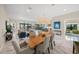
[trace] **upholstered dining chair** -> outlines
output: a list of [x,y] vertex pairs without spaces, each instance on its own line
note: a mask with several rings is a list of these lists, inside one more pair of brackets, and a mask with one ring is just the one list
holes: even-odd
[[52,34],[50,38],[49,45],[50,49],[53,49],[54,45],[55,47],[55,43],[54,36],[56,35]]
[[26,48],[20,48],[20,46],[18,42],[14,40],[12,40],[12,44],[17,54],[33,54],[34,52],[35,51],[27,46]]
[[50,38],[48,37],[46,37],[43,43],[37,46],[36,51],[37,54],[43,54],[50,53],[49,46],[49,42]]

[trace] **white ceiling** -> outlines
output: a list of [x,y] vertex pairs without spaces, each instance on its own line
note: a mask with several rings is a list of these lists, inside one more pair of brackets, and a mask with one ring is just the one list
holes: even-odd
[[[7,12],[9,18],[10,17],[10,18],[14,18],[14,19],[20,19],[20,18],[27,19],[29,18],[29,19],[36,19],[37,17],[47,17],[47,18],[50,18],[50,19],[55,16],[59,16],[59,15],[67,14],[67,13],[74,12],[74,11],[79,11],[79,4],[7,4],[7,5],[4,5],[6,12]],[[30,12],[27,12],[27,11],[29,7],[32,7],[30,8],[31,10]],[[32,9],[31,8],[32,8]]]

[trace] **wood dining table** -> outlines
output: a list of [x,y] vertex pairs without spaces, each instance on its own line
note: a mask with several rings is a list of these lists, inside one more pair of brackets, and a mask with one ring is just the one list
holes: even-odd
[[44,38],[40,36],[36,36],[34,37],[29,39],[28,44],[28,45],[30,48],[34,48],[38,45],[44,42]]
[[[44,40],[46,36],[51,36],[48,32],[41,32],[41,34],[37,36],[29,38],[28,42],[28,46],[31,48],[34,48],[38,45],[44,42]],[[41,36],[44,35],[45,35],[45,37],[43,37]]]

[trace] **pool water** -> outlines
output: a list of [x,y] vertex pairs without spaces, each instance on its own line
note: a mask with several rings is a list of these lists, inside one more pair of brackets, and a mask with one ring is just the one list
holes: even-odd
[[66,37],[66,40],[78,41],[79,41],[79,35],[71,34],[66,34],[65,39]]

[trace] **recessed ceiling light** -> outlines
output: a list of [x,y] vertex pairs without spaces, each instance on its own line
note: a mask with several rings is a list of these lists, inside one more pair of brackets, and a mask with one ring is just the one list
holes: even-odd
[[51,4],[51,6],[55,6],[55,4]]
[[31,8],[33,7],[28,7],[29,10],[33,9]]
[[29,12],[32,10],[32,7],[28,7],[26,11]]
[[64,11],[67,11],[67,9],[64,9]]
[[30,12],[30,10],[28,9],[25,11]]

